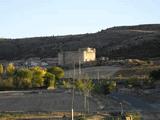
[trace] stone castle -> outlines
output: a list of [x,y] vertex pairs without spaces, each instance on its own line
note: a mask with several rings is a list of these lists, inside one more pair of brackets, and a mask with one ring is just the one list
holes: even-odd
[[96,59],[96,50],[95,48],[91,48],[87,47],[89,48],[81,48],[77,51],[67,51],[58,53],[58,64],[63,66],[64,65],[70,65],[75,63],[76,64],[80,64],[78,63],[82,64],[88,62],[97,60]]

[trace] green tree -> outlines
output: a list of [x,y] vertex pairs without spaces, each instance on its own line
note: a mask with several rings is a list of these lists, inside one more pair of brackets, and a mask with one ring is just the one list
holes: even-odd
[[33,72],[32,82],[32,86],[35,87],[40,87],[44,86],[44,77],[46,73],[46,70],[41,68],[42,67],[34,67],[32,68],[31,69],[32,73]]
[[64,70],[62,68],[58,67],[51,67],[50,69],[49,67],[47,71],[55,75],[56,79],[57,80],[58,80],[64,77]]
[[28,69],[19,69],[18,71],[17,69],[14,75],[14,85],[18,88],[28,88],[32,87],[32,81],[31,83],[32,77],[32,71]]
[[93,84],[92,80],[88,79],[80,79],[82,80],[77,80],[75,83],[76,88],[80,90],[80,92],[81,90],[84,95],[84,106],[85,112],[88,111],[89,113],[89,99],[88,102],[88,110],[86,110],[87,108],[87,97],[91,96],[90,95],[91,90],[94,88],[94,84]]
[[51,88],[55,88],[56,83],[55,85],[56,82],[55,79],[55,75],[51,73],[47,72],[44,77],[44,85],[48,88],[53,87]]
[[88,96],[90,91],[94,88],[94,83],[92,82],[93,81],[88,78],[87,78],[85,79],[76,80],[75,85],[76,88],[84,93],[84,95]]
[[15,71],[15,67],[13,63],[9,63],[7,67],[6,68],[7,75],[12,76],[13,75]]
[[80,79],[81,80],[76,80],[75,85],[76,88],[81,91],[84,91],[85,87],[84,80]]

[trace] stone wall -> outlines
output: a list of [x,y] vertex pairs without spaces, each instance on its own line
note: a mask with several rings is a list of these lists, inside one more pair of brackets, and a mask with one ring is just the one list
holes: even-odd
[[96,50],[93,48],[82,48],[84,49],[80,49],[77,51],[68,51],[59,53],[58,56],[59,65],[70,65],[76,63],[74,64],[79,64],[79,62],[82,64],[86,62],[93,61],[96,59]]

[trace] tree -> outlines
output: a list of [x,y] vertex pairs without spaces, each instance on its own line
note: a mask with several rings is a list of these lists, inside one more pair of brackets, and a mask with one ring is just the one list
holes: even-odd
[[0,77],[2,75],[4,71],[3,66],[4,65],[0,64]]
[[78,80],[76,80],[75,85],[76,88],[81,91],[84,91],[85,87],[84,80],[80,79]]
[[51,87],[55,88],[56,83],[55,85],[56,82],[55,79],[55,75],[51,73],[47,72],[44,77],[44,84],[47,88]]
[[50,69],[49,67],[47,71],[55,75],[56,79],[57,80],[58,80],[64,77],[64,70],[62,68],[58,67],[51,67]]
[[32,82],[32,86],[35,87],[42,87],[44,84],[44,77],[46,73],[46,70],[41,68],[42,67],[37,67],[39,66],[31,68],[31,70],[33,73]]
[[32,71],[28,69],[18,69],[20,70],[16,70],[14,76],[14,85],[18,88],[28,88],[32,86],[32,81],[31,83],[32,77]]
[[63,80],[62,83],[63,87],[66,88],[72,88],[73,86],[71,85],[74,85],[69,82],[71,81]]
[[76,83],[76,87],[86,95],[88,96],[90,91],[93,89],[94,85],[92,82],[93,81],[88,79],[87,81],[87,79],[83,79],[81,80],[77,80]]
[[9,63],[7,67],[6,68],[7,75],[9,75],[9,76],[13,75],[15,71],[15,67],[13,63]]
[[[83,92],[84,96],[84,108],[86,113],[87,105],[87,97],[89,97],[90,93],[90,91],[94,88],[94,84],[93,84],[92,80],[88,79],[84,79],[80,80],[77,80],[75,84],[76,88]],[[88,113],[89,111],[89,100],[88,102]]]

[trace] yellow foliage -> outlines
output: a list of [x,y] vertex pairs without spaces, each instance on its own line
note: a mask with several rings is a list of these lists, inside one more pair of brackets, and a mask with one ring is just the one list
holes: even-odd
[[9,63],[6,69],[6,71],[8,75],[12,75],[14,73],[15,69],[15,67],[13,63]]
[[3,66],[4,65],[0,64],[0,76],[3,72]]
[[44,69],[38,66],[31,68],[31,70],[38,72],[43,76],[45,75],[47,71],[45,70],[47,69]]

